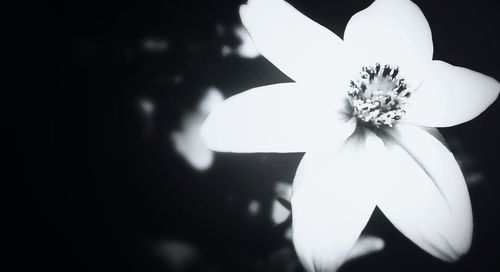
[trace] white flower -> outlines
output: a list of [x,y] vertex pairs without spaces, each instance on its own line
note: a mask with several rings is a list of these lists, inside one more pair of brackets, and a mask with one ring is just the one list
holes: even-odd
[[309,271],[334,271],[344,262],[377,205],[389,220],[406,236],[424,250],[436,257],[446,261],[454,261],[469,250],[473,225],[470,200],[463,176],[453,156],[441,142],[432,135],[436,130],[421,127],[443,127],[456,125],[471,120],[487,108],[498,96],[500,85],[496,80],[476,72],[432,59],[433,47],[431,32],[425,17],[416,5],[406,0],[379,0],[352,17],[346,28],[343,41],[333,33],[304,16],[288,4],[279,0],[252,0],[240,9],[241,18],[260,53],[296,82],[259,87],[229,98],[212,112],[202,128],[202,134],[212,150],[228,152],[306,152],[295,175],[292,200],[293,226],[293,241],[300,260]]

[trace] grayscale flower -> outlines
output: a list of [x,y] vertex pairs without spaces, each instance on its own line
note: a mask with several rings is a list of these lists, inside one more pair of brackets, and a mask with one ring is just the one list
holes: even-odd
[[456,260],[468,251],[471,243],[473,226],[470,200],[463,175],[453,155],[434,134],[435,130],[423,128],[453,126],[473,119],[486,109],[498,96],[500,85],[495,79],[470,70],[433,59],[433,43],[430,28],[420,9],[409,0],[378,0],[352,17],[347,25],[343,39],[303,15],[283,0],[251,0],[239,10],[241,17],[259,52],[295,82],[258,87],[229,98],[210,114],[201,131],[210,149],[223,152],[305,152],[294,179],[292,201],[294,247],[302,263],[308,271],[334,271],[345,261],[376,206],[407,237],[421,248],[436,257],[446,261]]

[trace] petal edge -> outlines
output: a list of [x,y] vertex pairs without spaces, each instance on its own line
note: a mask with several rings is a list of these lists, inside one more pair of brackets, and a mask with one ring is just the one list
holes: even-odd
[[313,83],[319,81],[330,82],[331,78],[342,71],[342,61],[344,54],[342,54],[343,40],[329,30],[305,16],[285,1],[279,0],[250,0],[247,4],[240,7],[240,16],[244,25],[250,34],[259,52],[284,73],[296,82],[306,82]]
[[284,83],[255,88],[231,97],[215,108],[210,114],[203,125],[201,133],[210,149],[222,152],[303,152],[327,145],[339,144],[351,134],[355,125],[355,120],[349,120],[339,111],[338,102],[327,99],[322,99],[309,93],[307,87],[294,83]]
[[390,157],[386,157],[387,162],[392,168],[391,175],[384,181],[385,189],[379,191],[377,205],[393,224],[406,236],[420,247],[432,255],[446,261],[454,261],[467,252],[471,244],[473,226],[470,199],[463,175],[452,153],[447,150],[437,139],[417,127],[406,125],[399,125],[398,130],[399,134],[393,133],[395,142],[387,144]]
[[489,107],[497,98],[500,91],[500,83],[493,78],[472,70],[452,65],[442,61],[433,61],[431,65],[431,71],[429,75],[408,101],[407,114],[404,118],[405,122],[421,125],[435,127],[447,127],[457,125],[468,121],[476,117]]

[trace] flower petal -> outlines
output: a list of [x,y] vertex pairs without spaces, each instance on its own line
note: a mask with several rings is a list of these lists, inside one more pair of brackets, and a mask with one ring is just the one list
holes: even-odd
[[407,114],[404,120],[411,123],[435,127],[442,127],[453,126],[470,120],[476,117],[493,103],[496,99],[500,91],[500,83],[492,78],[482,74],[465,68],[454,66],[442,61],[433,61],[431,67],[431,73],[408,101]]
[[383,239],[375,236],[369,236],[365,235],[360,237],[350,252],[347,260],[351,260],[365,256],[369,254],[374,253],[380,251],[385,247],[385,243]]
[[429,134],[417,127],[409,125],[399,125],[397,130],[390,132],[385,159],[385,166],[382,170],[388,174],[381,182],[380,194],[377,204],[390,221],[406,236],[423,249],[434,256],[446,261],[452,261],[457,259],[468,251],[471,243],[473,225],[470,199],[464,178],[454,157],[439,141]]
[[400,76],[407,76],[406,80],[410,81],[410,85],[416,87],[426,75],[428,63],[432,60],[433,50],[432,34],[427,21],[421,11],[415,4],[408,0],[378,0],[373,2],[370,6],[354,15],[349,21],[345,31],[344,38],[346,45],[354,49],[360,60],[368,63],[362,63],[361,65],[373,64],[375,61],[383,64],[391,64],[400,66]]
[[355,125],[355,119],[349,120],[345,113],[339,112],[341,102],[310,95],[307,88],[295,83],[285,83],[266,86],[253,89],[234,96],[228,99],[219,106],[209,115],[202,128],[202,135],[206,140],[208,147],[216,151],[229,152],[302,152],[323,146],[325,142],[334,143],[340,143],[353,132]]
[[372,173],[376,173],[369,161],[375,160],[378,153],[377,149],[383,148],[383,143],[372,134],[366,140],[359,148],[352,148],[355,144],[347,144],[341,149],[327,149],[315,152],[306,153],[300,164],[296,174],[293,186],[292,207],[293,242],[298,255],[302,263],[308,271],[335,271],[348,257],[350,252],[370,217],[375,205],[373,199],[371,185]]
[[271,62],[292,79],[296,81],[306,81],[313,83],[319,80],[335,81],[333,77],[342,71],[342,56],[341,49],[343,42],[339,37],[327,29],[306,17],[286,2],[279,0],[250,0],[247,5],[240,6],[240,15],[243,23],[249,32],[258,50]]

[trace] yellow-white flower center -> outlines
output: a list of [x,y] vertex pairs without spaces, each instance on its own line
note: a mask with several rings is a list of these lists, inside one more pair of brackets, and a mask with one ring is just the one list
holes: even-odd
[[405,81],[399,74],[399,68],[388,65],[381,66],[378,62],[374,66],[363,66],[359,78],[350,82],[350,88],[348,92],[349,100],[353,110],[353,114],[357,119],[379,128],[380,126],[385,125],[392,127],[394,123],[402,118],[406,113],[404,109],[407,100],[411,94]]

